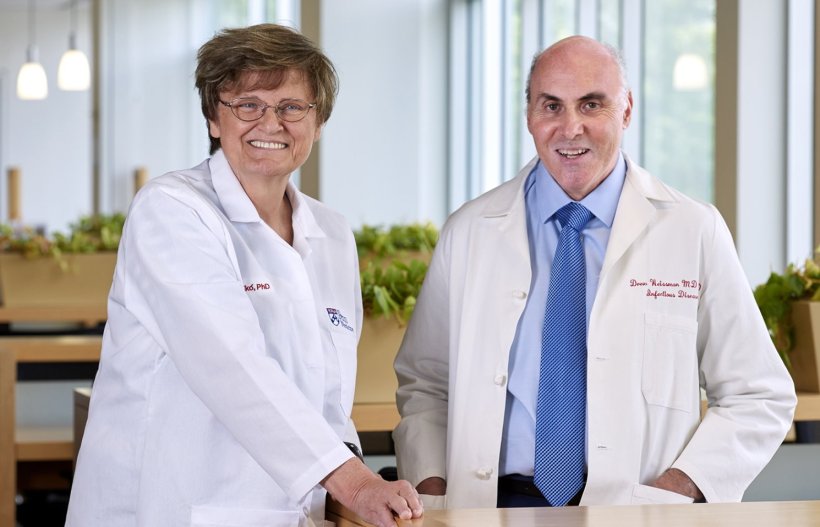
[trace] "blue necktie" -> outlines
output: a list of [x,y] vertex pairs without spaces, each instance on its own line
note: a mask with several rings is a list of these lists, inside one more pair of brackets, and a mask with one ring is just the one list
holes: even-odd
[[556,218],[562,227],[551,271],[542,336],[542,345],[536,416],[534,482],[551,506],[564,506],[583,486],[585,462],[586,388],[586,280],[585,259],[580,233],[593,214],[579,203],[571,202],[556,212]]

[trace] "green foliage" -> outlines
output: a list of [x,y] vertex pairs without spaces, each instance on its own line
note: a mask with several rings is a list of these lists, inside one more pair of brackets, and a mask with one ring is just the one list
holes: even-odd
[[[789,354],[793,348],[794,340],[794,330],[791,319],[792,303],[799,300],[820,300],[820,267],[814,259],[807,259],[801,268],[793,264],[789,264],[783,274],[771,273],[767,281],[755,288],[754,295],[759,308],[767,326],[773,342],[785,364],[790,367]],[[820,247],[815,251],[820,252]]]
[[393,260],[383,267],[378,265],[371,260],[361,272],[362,292],[364,308],[366,314],[377,316],[394,317],[400,325],[406,324],[413,312],[418,294],[420,290],[428,267],[427,263],[420,260],[412,260],[406,263],[397,260]]
[[62,254],[73,253],[90,253],[102,251],[116,251],[120,240],[125,219],[123,214],[117,213],[110,215],[95,215],[82,217],[77,223],[70,225],[70,230],[68,234],[57,232],[50,238],[35,230],[27,227],[17,230],[8,225],[0,225],[0,252],[16,252],[30,258],[46,256],[53,256],[59,260]]
[[401,251],[410,251],[431,252],[438,240],[438,230],[432,223],[414,223],[405,225],[396,225],[386,228],[379,226],[364,226],[354,234],[360,258],[365,258],[369,255],[381,258],[395,255]]
[[412,313],[428,267],[429,256],[438,240],[438,229],[431,224],[394,225],[388,229],[382,227],[364,226],[354,233],[360,258],[361,268],[360,273],[364,311],[366,315],[392,317],[401,325],[406,324]]

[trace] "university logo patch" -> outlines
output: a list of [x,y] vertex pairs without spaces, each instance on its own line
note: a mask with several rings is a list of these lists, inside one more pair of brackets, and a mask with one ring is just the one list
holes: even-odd
[[338,310],[334,308],[326,308],[330,321],[334,326],[341,326],[350,331],[353,331],[353,327],[349,325],[347,318]]

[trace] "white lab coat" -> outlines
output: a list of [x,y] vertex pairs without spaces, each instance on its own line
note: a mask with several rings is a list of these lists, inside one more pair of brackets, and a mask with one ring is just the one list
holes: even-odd
[[[668,187],[627,159],[628,171],[616,213],[591,314],[588,338],[588,478],[581,505],[686,502],[689,498],[647,486],[666,469],[675,466],[689,475],[710,502],[739,501],[748,485],[771,458],[790,425],[796,400],[792,381],[772,345],[725,224],[714,207],[691,199]],[[397,398],[402,420],[395,432],[399,474],[415,484],[432,475],[447,479],[446,507],[495,507],[499,459],[507,386],[509,352],[531,283],[523,185],[535,159],[517,177],[460,208],[445,225],[395,365],[399,379]],[[710,406],[701,423],[699,386],[705,389]]]
[[288,245],[263,222],[220,151],[194,169],[164,175],[148,183],[134,199],[127,218],[109,301],[100,367],[93,388],[88,419],[72,489],[67,524],[72,527],[263,526],[323,525],[325,492],[318,482],[352,455],[342,439],[358,442],[349,417],[354,393],[357,343],[362,315],[355,241],[345,219],[289,185],[287,192],[293,207],[294,246]]

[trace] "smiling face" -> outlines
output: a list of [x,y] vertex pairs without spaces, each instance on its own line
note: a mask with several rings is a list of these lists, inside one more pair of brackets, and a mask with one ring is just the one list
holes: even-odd
[[539,157],[558,184],[572,199],[579,201],[593,190],[609,175],[616,163],[623,134],[631,119],[632,98],[625,86],[618,63],[609,51],[598,42],[585,37],[570,37],[559,42],[541,54],[532,73],[529,88],[530,97],[527,108],[528,131],[532,134]]
[[[209,129],[212,136],[220,139],[222,149],[239,182],[255,179],[286,178],[304,163],[311,151],[313,143],[320,138],[322,126],[317,124],[316,113],[313,109],[299,122],[288,122],[280,120],[273,108],[268,108],[260,120],[247,122],[238,119],[227,106],[219,104],[214,119],[209,119]],[[287,99],[298,99],[312,103],[313,95],[301,73],[291,69],[285,73],[281,83],[273,89],[255,87],[257,77],[252,73],[244,73],[234,89],[220,92],[220,99],[226,103],[238,98],[252,97],[274,106]]]

